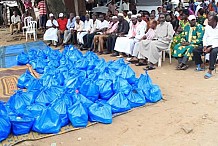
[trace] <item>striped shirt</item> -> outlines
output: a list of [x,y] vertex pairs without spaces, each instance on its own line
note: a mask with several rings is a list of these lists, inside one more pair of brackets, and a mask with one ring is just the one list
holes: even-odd
[[41,15],[46,15],[47,14],[46,5],[44,0],[43,0],[38,3],[39,13]]

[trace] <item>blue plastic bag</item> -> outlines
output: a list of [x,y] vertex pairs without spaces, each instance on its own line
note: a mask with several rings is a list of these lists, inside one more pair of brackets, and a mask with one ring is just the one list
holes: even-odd
[[0,116],[7,116],[8,115],[7,110],[4,103],[0,101]]
[[122,65],[118,70],[116,73],[116,75],[118,75],[125,79],[130,83],[128,84],[133,84],[135,81],[136,80],[135,73],[132,69],[132,68],[127,65]]
[[98,103],[94,103],[93,105],[89,107],[89,118],[91,122],[98,122],[106,124],[111,124],[112,122],[112,110],[110,105],[105,103],[99,102]]
[[57,99],[51,104],[51,108],[55,110],[60,116],[61,120],[61,125],[62,127],[67,125],[69,122],[67,114],[67,107],[65,103],[62,99]]
[[22,93],[24,93],[20,90],[19,90],[13,95],[12,95],[6,104],[7,105],[13,110],[23,109],[26,108],[27,105],[26,104],[22,97]]
[[126,65],[124,59],[122,58],[119,59],[113,62],[108,62],[110,63],[109,68],[110,68],[115,72],[117,72],[119,70],[122,65]]
[[94,102],[98,99],[99,95],[99,90],[98,86],[94,83],[94,81],[88,79],[84,81],[79,90],[81,94],[85,96],[87,98]]
[[[46,53],[42,50],[38,50],[37,53],[37,58],[40,59],[46,59],[47,57]],[[50,50],[48,47],[46,48],[49,50]]]
[[137,87],[140,89],[142,89],[145,96],[145,97],[149,97],[150,95],[150,90],[152,85],[152,81],[150,77],[146,71],[145,75],[141,74],[140,78],[138,80]]
[[130,94],[129,93],[132,88],[132,87],[128,82],[127,80],[119,76],[117,78],[113,83],[113,89],[115,93],[121,92],[125,94],[126,95]]
[[28,55],[25,53],[23,52],[17,56],[17,61],[18,65],[24,65],[28,64],[29,60]]
[[146,101],[142,90],[140,89],[134,89],[133,90],[132,89],[127,97],[128,101],[129,99],[129,103],[132,108],[142,106],[146,104]]
[[10,120],[12,127],[12,131],[14,135],[17,135],[28,134],[30,131],[34,122],[34,118],[24,115],[13,115],[15,116],[10,116]]
[[7,138],[9,136],[11,129],[11,124],[8,117],[6,116],[1,116],[0,114],[0,142]]
[[88,66],[89,62],[85,59],[83,58],[77,61],[75,66],[77,69],[86,70]]
[[99,77],[99,79],[105,79],[110,80],[114,82],[115,81],[117,77],[115,72],[111,69],[107,67],[103,70],[105,71],[100,72]]
[[81,102],[78,102],[76,103],[70,107],[69,106],[68,112],[68,116],[73,126],[73,127],[77,128],[78,127],[86,127],[88,123],[88,116],[87,109],[83,106]]
[[150,91],[150,96],[146,97],[147,102],[154,103],[155,103],[162,99],[162,94],[160,89],[158,85],[152,85]]
[[81,94],[79,93],[74,93],[76,92],[72,93],[71,97],[72,95],[72,100],[73,104],[78,103],[76,102],[81,102],[84,107],[89,108],[93,103],[93,102]]
[[73,103],[71,96],[69,93],[66,93],[62,95],[61,98],[65,103],[67,107],[70,107]]
[[83,81],[82,78],[74,76],[71,77],[65,80],[65,86],[69,89],[75,89],[73,90],[79,89],[79,88],[82,84]]
[[34,103],[31,105],[27,106],[26,110],[27,109],[30,113],[31,112],[34,117],[35,118],[36,118],[41,115],[42,111],[46,109],[46,106],[43,104],[38,103]]
[[28,55],[29,61],[30,61],[34,60],[37,54],[37,51],[32,49],[28,51]]
[[36,97],[38,96],[39,92],[40,91],[35,90],[31,90],[33,91],[22,92],[22,95],[19,97],[22,98],[26,105],[30,105],[34,102]]
[[60,64],[59,60],[51,59],[50,59],[48,63],[48,66],[52,66],[56,68],[57,68],[61,65]]
[[42,80],[35,79],[30,83],[32,84],[28,85],[28,90],[27,88],[28,91],[39,90],[39,92],[42,88],[43,90],[43,85]]
[[53,101],[59,97],[56,93],[51,90],[51,88],[44,87],[46,88],[42,89],[38,96],[36,97],[35,102],[36,103],[41,103],[47,105],[48,105]]
[[106,100],[111,98],[113,95],[114,94],[113,89],[113,85],[112,81],[108,80],[97,80],[96,83],[97,86],[98,84],[100,94],[100,98],[105,99],[106,99]]
[[30,61],[30,64],[34,70],[36,70],[37,73],[42,74],[44,73],[44,69],[47,65],[47,60],[38,58],[35,60]]
[[111,105],[112,109],[112,113],[119,113],[127,111],[131,109],[131,107],[128,100],[124,94],[120,92],[118,93],[117,93],[112,97],[109,99],[107,103],[110,105]]
[[18,80],[17,87],[22,89],[26,88],[31,85],[31,84],[35,78],[34,78],[28,70],[26,70],[26,72],[20,76]]
[[50,108],[49,108],[45,110],[44,110],[40,116],[36,119],[33,125],[33,126],[32,130],[36,132],[48,134],[52,134],[57,133],[60,131],[61,126],[61,122],[60,115],[54,110]]

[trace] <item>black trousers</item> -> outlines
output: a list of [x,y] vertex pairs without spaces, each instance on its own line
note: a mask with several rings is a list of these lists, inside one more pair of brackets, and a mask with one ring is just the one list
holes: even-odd
[[73,45],[77,44],[77,32],[74,32],[71,34],[72,36],[71,40]]
[[83,37],[84,45],[85,48],[91,48],[93,41],[94,37],[96,33],[90,33],[92,34],[87,34]]
[[110,35],[107,40],[107,50],[110,52],[114,50],[115,45],[117,37],[116,35]]
[[[217,58],[218,51],[218,47],[214,48],[212,48],[211,53],[210,51],[209,64],[209,70],[214,70],[215,68],[215,66]],[[193,56],[194,54],[193,58],[195,62],[196,65],[202,64],[203,62],[201,58],[201,56],[204,52],[203,51],[203,47],[199,47],[199,48],[193,50]]]

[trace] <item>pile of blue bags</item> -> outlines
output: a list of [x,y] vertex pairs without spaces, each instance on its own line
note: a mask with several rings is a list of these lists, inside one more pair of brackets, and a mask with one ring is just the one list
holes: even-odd
[[31,130],[40,133],[58,133],[62,127],[70,123],[75,127],[87,127],[88,121],[93,122],[100,122],[106,124],[112,123],[112,114],[125,112],[133,108],[145,105],[147,103],[154,103],[162,99],[162,95],[159,86],[153,84],[147,73],[143,74],[137,79],[135,73],[123,59],[107,62],[92,52],[88,52],[83,55],[79,50],[71,46],[67,46],[62,53],[61,53],[48,47],[46,50],[32,50],[27,53],[21,53],[17,58],[18,64],[29,64],[41,75],[40,79],[37,79],[32,76],[28,70],[19,77],[17,86],[20,88],[6,103],[0,102],[0,141],[6,139],[10,133],[17,135],[28,134]]

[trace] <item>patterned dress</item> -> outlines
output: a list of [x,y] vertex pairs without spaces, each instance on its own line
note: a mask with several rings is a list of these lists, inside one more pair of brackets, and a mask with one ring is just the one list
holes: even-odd
[[[173,50],[176,45],[181,42],[182,33],[178,34],[176,34],[173,38],[173,42],[171,44],[171,50]],[[183,31],[184,31],[185,26],[189,25],[189,21],[188,20],[185,24],[184,20],[181,20],[180,22],[180,26]],[[173,54],[173,51],[172,52]]]
[[184,29],[184,30],[181,34],[181,42],[188,42],[191,44],[187,46],[182,46],[181,43],[178,43],[174,48],[173,57],[179,58],[184,56],[188,57],[189,62],[191,60],[192,60],[193,53],[193,49],[197,48],[197,47],[202,45],[203,42],[204,28],[202,25],[198,24],[194,27],[189,26],[191,25],[187,25]]

